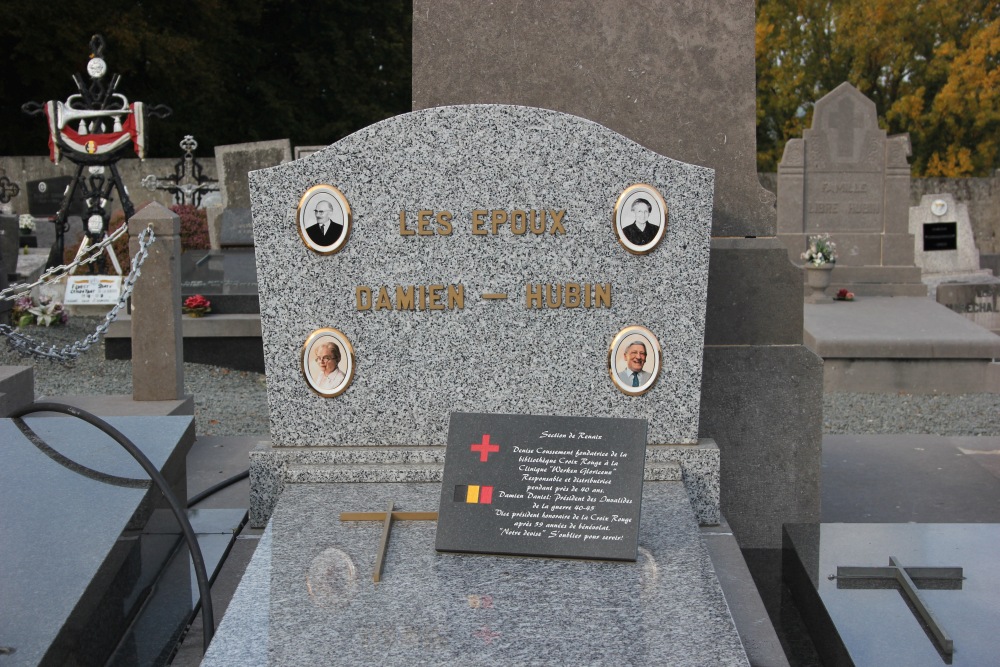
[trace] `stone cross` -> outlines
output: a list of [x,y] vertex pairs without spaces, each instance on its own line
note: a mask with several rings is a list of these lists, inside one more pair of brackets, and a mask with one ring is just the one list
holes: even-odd
[[895,556],[890,556],[890,566],[883,567],[841,566],[837,570],[838,589],[851,586],[840,586],[843,580],[864,580],[881,581],[887,587],[893,587],[898,584],[902,592],[912,604],[919,617],[930,630],[940,649],[945,655],[950,656],[954,653],[953,641],[937,621],[920,595],[914,580],[935,580],[958,583],[955,588],[961,589],[961,582],[964,578],[962,567],[904,567]]
[[438,521],[438,512],[411,512],[394,510],[394,502],[390,501],[386,512],[343,512],[340,516],[340,521],[383,521],[383,532],[373,573],[373,581],[377,583],[380,581],[392,523],[395,520],[413,520]]

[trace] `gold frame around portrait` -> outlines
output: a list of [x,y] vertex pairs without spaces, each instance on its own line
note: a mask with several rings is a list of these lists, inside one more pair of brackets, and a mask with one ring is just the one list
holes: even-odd
[[[344,333],[334,328],[327,327],[314,330],[309,336],[304,343],[300,352],[301,371],[308,387],[316,394],[325,398],[334,398],[344,393],[353,382],[355,371],[355,353],[352,345]],[[323,390],[318,387],[312,375],[309,362],[312,348],[324,338],[331,338],[344,352],[342,361],[346,360],[347,366],[344,372],[345,378],[343,382],[332,390]]]
[[[630,325],[620,330],[614,337],[608,349],[607,368],[613,384],[619,391],[629,396],[640,396],[650,391],[656,384],[662,369],[662,349],[657,338],[650,329],[639,325]],[[647,350],[647,366],[652,361],[652,368],[649,379],[642,385],[635,387],[626,384],[618,375],[616,360],[619,351],[623,345],[629,345],[640,340],[646,343],[652,350],[652,355]]]
[[[351,233],[353,224],[351,208],[344,194],[335,186],[327,184],[321,184],[310,187],[301,197],[296,210],[296,225],[299,236],[308,249],[321,255],[330,255],[339,252],[347,243]],[[309,210],[309,205],[317,199],[335,202],[341,210],[344,222],[344,228],[336,242],[328,246],[322,246],[315,243],[308,235],[306,231],[305,217]]]
[[[644,255],[653,251],[664,238],[668,223],[668,208],[662,195],[655,187],[641,182],[628,187],[621,193],[616,201],[612,216],[612,227],[619,244],[630,253],[636,255]],[[622,230],[622,211],[627,203],[638,194],[642,194],[654,200],[661,212],[649,221],[659,224],[659,229],[652,241],[642,247],[629,241]]]

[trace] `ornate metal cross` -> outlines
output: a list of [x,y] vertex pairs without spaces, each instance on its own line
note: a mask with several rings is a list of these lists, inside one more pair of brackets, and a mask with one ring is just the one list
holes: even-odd
[[[941,652],[948,656],[954,654],[954,643],[933,615],[918,591],[918,587],[927,587],[926,581],[936,581],[946,584],[946,588],[958,590],[962,588],[963,572],[962,567],[904,567],[895,556],[890,556],[890,565],[886,567],[843,566],[837,568],[837,576],[838,588],[855,588],[849,581],[865,580],[877,583],[878,588],[893,588],[898,585],[902,593],[909,599],[919,617],[929,629]],[[919,586],[915,581],[919,581],[923,585]]]
[[437,512],[412,512],[394,510],[394,502],[390,502],[386,512],[343,512],[340,516],[340,521],[383,521],[383,532],[373,574],[373,579],[376,583],[380,581],[392,523],[395,520],[416,520],[435,521],[439,518]]
[[[200,207],[202,198],[205,193],[219,190],[216,180],[203,175],[203,167],[194,156],[193,152],[197,149],[198,144],[192,135],[186,135],[179,144],[185,155],[174,166],[174,173],[162,179],[151,174],[142,179],[142,185],[149,190],[162,190],[170,192],[173,196],[176,204],[192,204]],[[183,183],[189,174],[194,183]]]
[[0,177],[0,203],[5,204],[9,203],[11,199],[15,197],[19,194],[20,190],[19,186],[11,181],[5,174]]

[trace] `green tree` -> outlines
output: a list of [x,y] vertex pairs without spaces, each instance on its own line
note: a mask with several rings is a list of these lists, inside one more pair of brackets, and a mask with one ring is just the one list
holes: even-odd
[[912,167],[916,176],[964,176],[985,175],[998,166],[1000,127],[1000,5],[994,0],[968,0],[960,4],[945,0],[758,0],[756,35],[758,168],[763,171],[775,171],[787,139],[800,136],[810,124],[815,101],[846,80],[875,102],[881,126],[891,134],[909,132],[913,148]]

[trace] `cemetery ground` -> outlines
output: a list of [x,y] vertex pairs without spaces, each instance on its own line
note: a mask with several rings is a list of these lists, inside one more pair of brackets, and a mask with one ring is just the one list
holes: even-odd
[[[1000,419],[1000,394],[923,395],[902,393],[859,393],[837,392],[823,395],[823,424],[822,521],[829,522],[1000,522]],[[185,363],[185,392],[194,398],[197,440],[188,457],[189,496],[246,469],[247,451],[255,440],[268,438],[266,387],[263,374],[199,364]],[[7,349],[0,350],[0,365],[33,365],[36,397],[115,394],[131,394],[131,361],[105,359],[101,341],[70,366],[22,359]],[[256,547],[261,531],[244,527],[212,588],[217,624],[221,622],[229,602]],[[65,327],[31,328],[29,334],[59,346],[84,337],[101,321],[97,318],[76,316]],[[172,664],[197,666],[201,659],[201,618],[194,621]],[[248,483],[245,479],[208,500],[205,506],[245,508],[248,503]],[[813,651],[793,643],[785,647],[792,665],[815,665]]]

